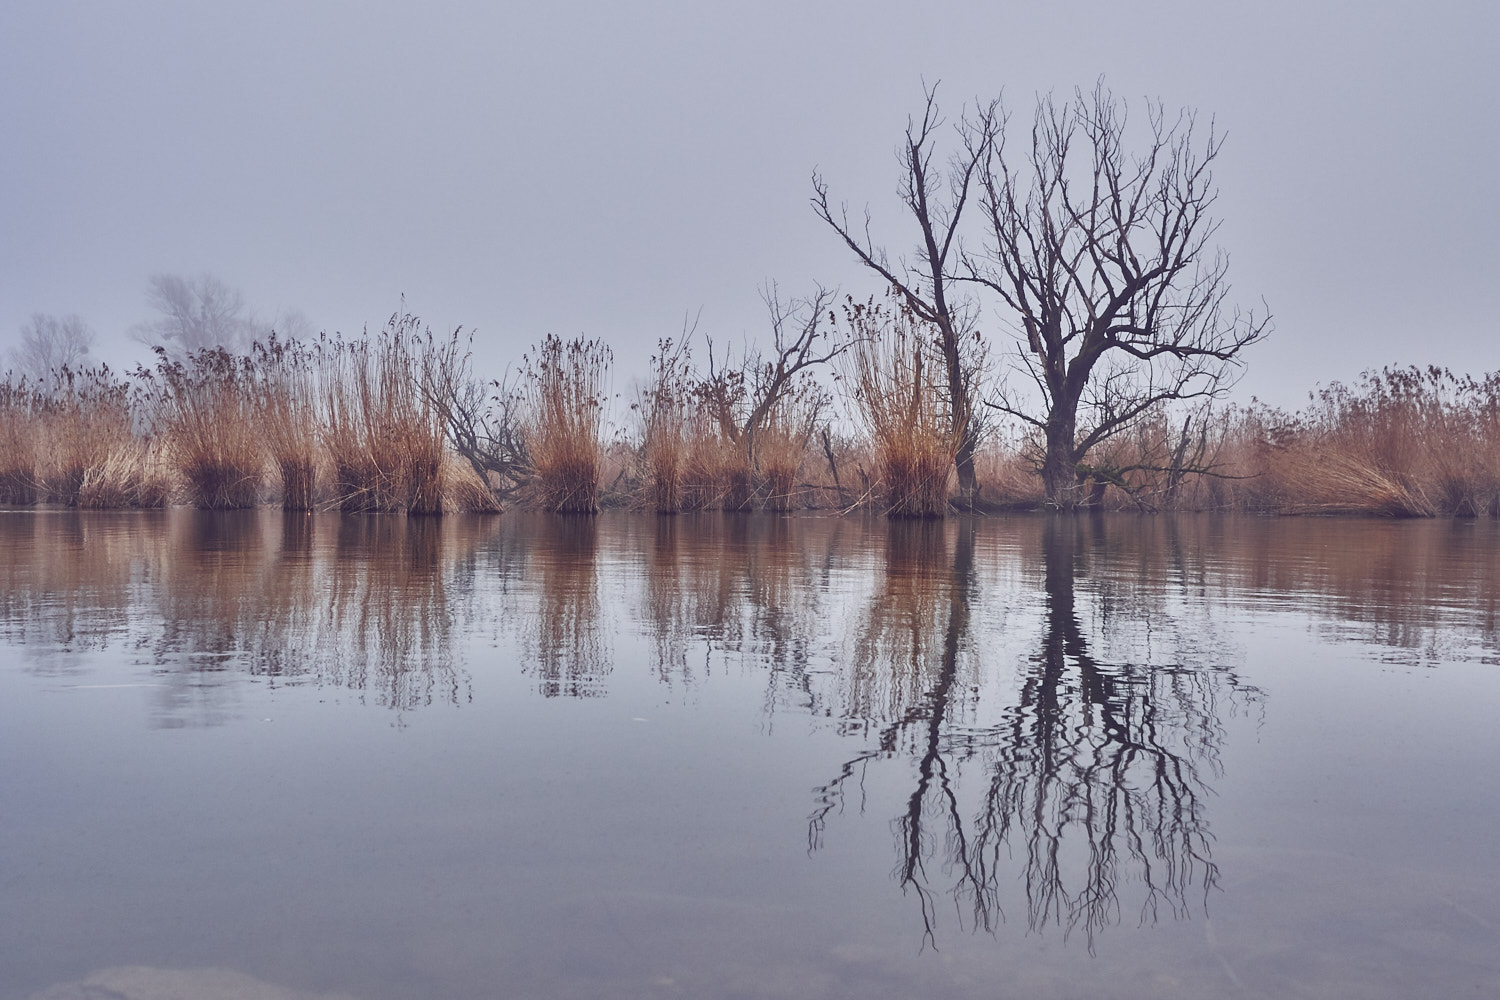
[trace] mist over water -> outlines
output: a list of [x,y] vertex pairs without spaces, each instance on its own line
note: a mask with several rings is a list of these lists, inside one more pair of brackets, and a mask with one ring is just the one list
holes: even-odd
[[1409,996],[1500,993],[1500,789],[1491,706],[1500,687],[1500,529],[1488,522],[1030,516],[914,523],[857,518],[753,515],[419,517],[30,510],[0,516],[0,998],[220,996],[343,997],[863,996],[1194,997],[1221,995]]

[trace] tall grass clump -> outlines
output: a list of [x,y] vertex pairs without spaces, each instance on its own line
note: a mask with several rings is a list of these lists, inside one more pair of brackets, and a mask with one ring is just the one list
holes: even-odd
[[1292,414],[1258,407],[1244,413],[1237,434],[1242,465],[1257,478],[1248,498],[1252,506],[1270,512],[1300,514],[1364,514],[1400,517],[1500,515],[1500,374],[1477,379],[1440,368],[1404,367],[1365,372],[1353,386],[1335,383],[1318,391],[1307,408]]
[[353,340],[325,336],[319,342],[318,351],[323,400],[323,438],[331,469],[333,499],[338,509],[348,513],[380,510],[380,475],[372,452],[367,410],[373,403],[370,387],[379,381],[371,371],[372,361],[367,339]]
[[641,394],[637,409],[642,427],[642,457],[648,505],[660,514],[677,513],[689,504],[684,481],[688,468],[689,431],[692,412],[692,382],[689,353],[685,346],[674,345],[671,339],[659,340],[657,354],[651,358],[651,383]]
[[248,358],[221,348],[202,349],[175,360],[158,347],[156,368],[136,370],[152,427],[161,434],[170,460],[183,481],[188,502],[201,509],[242,509],[256,506],[260,501],[267,459],[266,447],[252,400],[253,372]]
[[846,385],[851,386],[852,401],[869,437],[876,473],[874,488],[884,511],[891,517],[944,517],[948,504],[950,475],[963,428],[953,428],[944,394],[945,378],[940,357],[935,352],[935,334],[907,310],[872,302],[856,303],[849,299],[843,312],[854,343],[841,359]]
[[762,426],[756,430],[754,438],[754,458],[765,494],[764,504],[768,510],[785,512],[797,507],[799,475],[807,449],[807,445],[829,402],[827,394],[814,382],[806,380],[776,402],[768,412]]
[[30,505],[37,502],[38,496],[36,468],[38,439],[40,431],[39,412],[42,400],[40,392],[24,377],[14,379],[7,377],[0,385],[0,504],[15,505]]
[[[739,509],[744,503],[744,491],[739,485],[748,478],[748,472],[739,447],[728,437],[719,421],[706,409],[696,405],[689,416],[685,433],[685,456],[682,479],[682,510]],[[694,391],[695,404],[701,400],[701,393]]]
[[540,508],[559,512],[596,513],[598,506],[607,384],[613,354],[601,341],[576,338],[566,343],[555,335],[548,335],[525,361],[524,395],[527,447],[533,470],[532,492]]
[[411,314],[395,314],[377,337],[351,341],[327,337],[320,345],[324,383],[325,443],[332,468],[335,503],[344,511],[403,511],[416,514],[442,513],[449,474],[455,467],[447,451],[443,412],[424,386],[424,364],[433,347],[431,335],[422,333],[419,320]]
[[318,499],[318,475],[322,452],[317,358],[312,350],[296,342],[278,338],[274,332],[266,340],[252,344],[249,361],[249,387],[256,426],[261,435],[272,465],[278,473],[281,485],[281,504],[284,510],[306,511],[314,509]]
[[[102,492],[131,500],[119,506],[164,506],[169,487],[164,470],[145,461],[129,461],[130,456],[143,453],[144,444],[135,433],[136,417],[131,385],[117,378],[107,365],[75,371],[64,367],[54,374],[51,386],[39,397],[38,420],[37,476],[40,482],[39,498],[72,506],[99,506]],[[100,489],[107,482],[109,490]]]

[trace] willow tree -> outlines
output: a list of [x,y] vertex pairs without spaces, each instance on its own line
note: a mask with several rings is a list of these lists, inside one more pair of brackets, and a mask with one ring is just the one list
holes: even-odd
[[1191,109],[1170,116],[1160,103],[1149,104],[1139,136],[1129,130],[1126,106],[1101,84],[1062,103],[1039,100],[1026,146],[1014,157],[1006,147],[1005,118],[996,105],[981,110],[963,131],[986,142],[977,170],[986,232],[981,246],[961,251],[962,276],[999,296],[1019,334],[1015,365],[1036,392],[1002,389],[989,405],[1034,427],[1041,441],[1040,470],[1049,504],[1068,510],[1087,502],[1082,485],[1089,450],[1169,401],[1218,397],[1232,385],[1245,348],[1265,337],[1270,317],[1229,304],[1228,256],[1212,242],[1221,224],[1212,211],[1218,196],[1211,170],[1224,141],[1211,125],[1202,131]]

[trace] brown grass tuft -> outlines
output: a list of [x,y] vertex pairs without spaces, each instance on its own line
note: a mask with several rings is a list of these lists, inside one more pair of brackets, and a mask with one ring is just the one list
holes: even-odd
[[597,513],[601,473],[606,386],[613,355],[601,341],[578,338],[565,343],[555,335],[548,335],[526,360],[523,394],[526,413],[526,440],[533,473],[531,491],[536,503],[544,509],[560,512]]
[[0,386],[0,504],[15,505],[31,505],[38,501],[37,446],[41,427],[40,414],[43,398],[36,388],[23,378],[13,381],[8,377]]
[[692,405],[690,355],[685,346],[675,345],[669,338],[658,341],[658,353],[651,358],[652,378],[650,385],[642,394],[637,407],[643,430],[642,454],[648,503],[657,513],[672,514],[683,510],[688,503],[684,478],[688,474],[689,439]]
[[253,373],[248,359],[221,348],[204,349],[174,361],[159,347],[156,369],[137,369],[151,423],[162,433],[170,460],[183,481],[187,502],[202,509],[242,509],[256,506],[260,502],[267,460],[265,440],[255,421],[256,411],[252,401]]
[[319,431],[321,417],[318,408],[317,360],[313,351],[296,342],[279,339],[273,332],[265,342],[251,345],[249,390],[256,424],[281,484],[281,505],[285,510],[308,511],[315,509],[318,497],[318,474],[323,452]]
[[344,511],[402,511],[419,514],[441,513],[448,474],[454,466],[448,462],[443,412],[424,388],[424,355],[432,349],[432,335],[422,333],[419,320],[411,314],[396,314],[375,340],[346,341],[340,338],[325,339],[320,345],[324,383],[325,443],[332,468],[335,503]]
[[853,401],[870,436],[877,476],[875,487],[885,513],[893,517],[943,517],[947,511],[950,478],[960,434],[952,428],[944,395],[941,359],[936,356],[934,335],[910,313],[875,303],[860,304],[849,301],[844,313],[855,342],[843,356],[846,381],[853,387]]
[[40,402],[37,476],[41,484],[40,495],[51,501],[77,506],[85,479],[105,466],[117,452],[130,450],[138,446],[133,433],[134,416],[130,386],[118,380],[107,366],[75,372],[65,368],[57,372],[52,390]]

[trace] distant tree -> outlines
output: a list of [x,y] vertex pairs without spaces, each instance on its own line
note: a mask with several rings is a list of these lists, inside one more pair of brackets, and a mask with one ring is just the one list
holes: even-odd
[[311,333],[311,326],[299,310],[286,309],[271,321],[261,318],[247,304],[242,293],[215,276],[205,273],[194,276],[158,273],[147,279],[147,302],[158,315],[131,328],[130,336],[148,346],[162,348],[175,360],[202,349],[223,348],[233,352],[245,352],[253,341],[263,340],[274,330],[282,340],[299,340]]
[[55,373],[64,368],[76,370],[90,354],[96,339],[94,331],[77,315],[69,315],[61,318],[37,312],[22,326],[19,345],[11,351],[11,367],[16,373],[27,377],[37,384],[48,384]]

